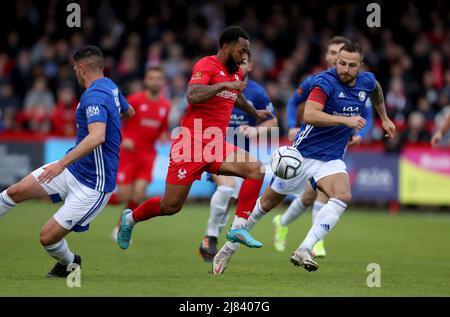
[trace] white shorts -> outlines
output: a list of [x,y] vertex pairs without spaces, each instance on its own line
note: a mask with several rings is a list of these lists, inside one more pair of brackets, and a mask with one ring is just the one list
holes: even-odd
[[[80,232],[85,231],[89,229],[89,223],[100,213],[107,203],[112,193],[99,192],[88,187],[80,183],[66,167],[63,172],[54,178],[48,183],[40,184],[51,198],[53,202],[65,201],[59,210],[53,216],[56,221],[65,229]],[[39,168],[31,173],[37,180],[38,176],[43,172],[43,168],[49,164]]]
[[321,179],[328,176],[340,173],[344,173],[347,174],[345,163],[341,160],[322,161],[314,159],[304,158],[302,165],[300,174],[292,179],[284,179],[274,176],[274,177],[271,183],[271,188],[276,192],[283,195],[293,195],[298,197],[302,195],[308,182],[310,182],[314,189],[316,189],[316,183]]

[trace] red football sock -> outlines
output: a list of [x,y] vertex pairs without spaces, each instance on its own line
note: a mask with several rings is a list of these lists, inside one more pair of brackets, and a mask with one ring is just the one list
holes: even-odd
[[247,219],[253,210],[257,199],[260,192],[261,187],[263,183],[263,180],[250,179],[248,178],[243,182],[239,193],[236,214],[236,216]]
[[131,201],[130,200],[127,204],[126,208],[129,209],[133,210],[137,208],[139,205],[138,203]]
[[148,199],[141,204],[135,209],[133,211],[132,216],[135,221],[144,221],[154,217],[156,217],[161,215],[160,211],[160,207],[161,197],[155,197]]
[[117,194],[114,192],[113,192],[108,202],[109,204],[114,205],[120,204],[120,203],[118,199]]

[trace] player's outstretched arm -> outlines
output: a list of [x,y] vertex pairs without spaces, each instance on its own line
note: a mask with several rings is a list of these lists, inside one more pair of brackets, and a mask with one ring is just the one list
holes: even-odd
[[187,101],[191,104],[197,104],[202,103],[208,100],[223,90],[228,89],[237,90],[241,92],[245,89],[246,83],[242,81],[237,81],[233,82],[226,82],[218,83],[213,85],[193,84],[188,86]]
[[388,133],[384,136],[391,138],[395,136],[396,128],[394,124],[388,117],[386,111],[383,92],[381,86],[377,80],[376,82],[376,86],[370,97],[372,105],[376,110],[382,122],[383,129]]
[[357,130],[361,130],[365,126],[366,120],[359,116],[349,117],[331,115],[323,112],[324,105],[320,102],[314,101],[308,99],[305,106],[304,117],[304,122],[311,125],[321,127],[327,127],[340,125],[344,125],[348,126]]
[[267,120],[269,118],[273,118],[272,112],[271,112],[267,110],[258,110],[250,103],[248,101],[242,94],[239,94],[236,100],[235,105],[237,107],[242,110],[246,112],[250,115],[255,118],[259,121]]
[[264,121],[256,126],[243,125],[239,126],[238,131],[248,137],[253,137],[257,135],[263,134],[267,134],[270,130],[278,125],[278,120],[274,116],[274,118],[267,120]]
[[44,172],[38,177],[38,181],[42,183],[46,182],[50,182],[53,178],[60,174],[66,167],[75,161],[83,157],[91,152],[100,145],[105,142],[106,123],[102,122],[95,122],[88,125],[89,134],[75,147],[69,152],[59,161],[55,163],[51,164],[44,168]]

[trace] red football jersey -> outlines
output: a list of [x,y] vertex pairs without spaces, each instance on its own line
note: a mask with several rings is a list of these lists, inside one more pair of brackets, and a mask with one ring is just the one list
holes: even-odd
[[[219,127],[224,133],[229,124],[230,119],[233,107],[237,97],[240,92],[237,90],[223,90],[208,100],[203,103],[195,104],[189,104],[186,113],[181,122],[181,127],[186,127],[192,130],[194,127],[194,119],[202,119],[202,126],[203,130],[209,127]],[[211,85],[223,82],[229,82],[243,79],[243,71],[239,68],[238,72],[234,74],[229,74],[225,66],[219,60],[216,55],[213,55],[202,58],[194,65],[191,79],[188,85],[196,84]]]
[[123,123],[123,128],[122,130],[123,138],[129,138],[133,140],[135,144],[135,150],[138,151],[140,150],[145,151],[154,150],[154,145],[160,134],[168,129],[168,117],[170,109],[170,103],[164,98],[160,96],[157,100],[149,99],[144,91],[141,91],[127,97],[127,100],[136,112],[134,116]]

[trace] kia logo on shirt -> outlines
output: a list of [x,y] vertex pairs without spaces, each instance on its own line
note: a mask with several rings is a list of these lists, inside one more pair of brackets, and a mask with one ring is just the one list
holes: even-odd
[[351,112],[355,112],[359,111],[359,107],[355,107],[350,106],[346,107],[343,107],[343,111]]

